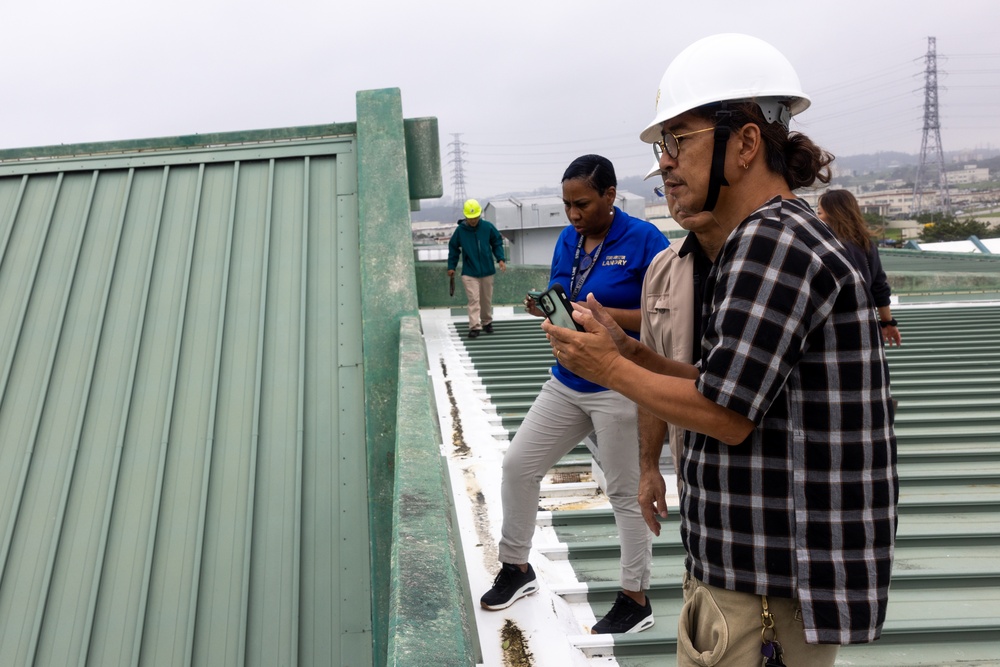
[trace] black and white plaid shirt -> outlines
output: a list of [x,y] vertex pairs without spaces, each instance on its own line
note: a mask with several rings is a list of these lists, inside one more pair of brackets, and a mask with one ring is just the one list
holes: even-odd
[[688,553],[687,567],[693,576],[713,586],[755,594],[800,599],[807,642],[845,644],[877,640],[885,617],[893,553],[898,489],[895,439],[892,428],[888,370],[878,327],[863,280],[827,227],[800,201],[775,198],[756,211],[729,236],[707,281],[699,391],[709,399],[750,419],[757,427],[742,444],[733,447],[689,430],[682,461],[681,533]]

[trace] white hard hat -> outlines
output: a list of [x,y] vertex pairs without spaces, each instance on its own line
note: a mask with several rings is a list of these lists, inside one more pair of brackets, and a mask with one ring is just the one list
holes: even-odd
[[648,173],[647,173],[643,179],[644,181],[649,179],[655,176],[661,175],[661,171],[658,160],[657,162],[654,162]]
[[777,103],[786,108],[792,117],[810,106],[810,98],[802,91],[798,76],[789,61],[774,47],[762,40],[748,35],[726,33],[706,37],[688,46],[673,60],[664,73],[657,93],[655,118],[640,135],[642,142],[653,143],[661,138],[661,123],[683,113],[707,104],[726,101],[752,100],[760,104],[769,121],[782,120]]

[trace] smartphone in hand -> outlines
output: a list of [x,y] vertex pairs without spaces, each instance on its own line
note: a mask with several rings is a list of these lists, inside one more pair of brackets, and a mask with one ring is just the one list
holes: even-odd
[[573,306],[561,285],[557,283],[540,295],[537,301],[541,309],[552,324],[565,328],[574,329],[578,331],[584,331],[583,327],[573,319],[572,314],[574,310]]

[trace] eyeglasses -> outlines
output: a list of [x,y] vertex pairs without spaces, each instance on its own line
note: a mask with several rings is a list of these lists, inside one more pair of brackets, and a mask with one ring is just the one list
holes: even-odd
[[664,130],[661,140],[654,142],[652,147],[656,160],[659,161],[664,152],[673,159],[678,158],[681,139],[692,135],[714,130],[715,126],[678,135]]

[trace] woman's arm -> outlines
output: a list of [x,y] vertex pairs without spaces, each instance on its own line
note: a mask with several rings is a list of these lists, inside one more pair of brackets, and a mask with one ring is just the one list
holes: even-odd
[[[608,312],[618,325],[624,329],[629,331],[638,332],[641,330],[641,311],[637,309],[605,308],[605,311]],[[584,301],[582,305],[586,305]]]
[[878,252],[877,246],[873,243],[869,249],[867,256],[868,265],[870,273],[870,277],[869,288],[877,308],[881,308],[890,304],[891,289],[881,263],[880,256]]
[[901,334],[895,321],[892,315],[890,306],[882,306],[877,309],[882,338],[886,345],[890,345],[894,344],[897,346],[901,345]]

